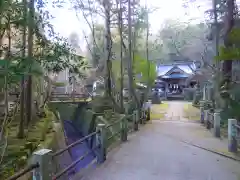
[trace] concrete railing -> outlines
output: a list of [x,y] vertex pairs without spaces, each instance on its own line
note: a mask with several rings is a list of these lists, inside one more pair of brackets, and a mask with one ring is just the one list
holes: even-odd
[[[205,109],[204,111],[204,108],[201,104],[200,108],[201,114],[200,120],[202,124],[204,124],[207,129],[213,129],[213,132],[214,136],[219,138],[221,136],[220,129],[220,123],[221,121],[220,112],[217,112],[211,113],[209,109]],[[238,124],[236,119],[228,119],[228,148],[229,152],[231,152],[235,153],[238,151],[238,147],[240,143],[240,125]]]
[[238,146],[240,142],[239,143],[240,137],[240,125],[237,124],[237,120],[235,119],[228,119],[228,149],[231,153],[232,152],[236,153],[238,150]]
[[220,123],[221,121],[220,112],[216,111],[213,113],[211,113],[209,109],[204,109],[204,106],[202,102],[200,105],[200,108],[201,114],[200,121],[203,125],[204,124],[207,129],[213,129],[213,135],[216,137],[220,137]]
[[[148,113],[149,112],[140,113],[136,110],[134,110],[132,115],[123,116],[118,120],[112,123],[107,125],[103,124],[98,124],[95,131],[88,135],[69,145],[65,148],[53,153],[51,149],[41,149],[33,153],[32,157],[31,162],[26,168],[15,174],[6,180],[15,180],[21,177],[30,172],[32,172],[32,179],[37,180],[54,180],[61,179],[65,175],[89,154],[94,152],[96,156],[97,163],[101,164],[106,160],[107,154],[107,148],[112,139],[119,135],[120,140],[123,142],[127,141],[129,129],[131,128],[135,131],[138,131],[139,127],[138,126],[140,122],[139,120],[142,119],[143,122],[147,120],[146,117],[149,117]],[[53,161],[54,157],[56,157],[60,155],[64,152],[69,150],[77,145],[94,137],[95,135],[96,142],[95,146],[90,150],[86,152],[80,157],[78,158],[65,168],[58,172],[54,172],[53,167]],[[119,131],[115,132],[115,133],[108,137],[107,136],[107,131],[114,126],[118,126]],[[132,118],[132,125],[129,126],[128,118]],[[149,111],[149,106],[147,108]],[[99,117],[102,118],[104,117]]]

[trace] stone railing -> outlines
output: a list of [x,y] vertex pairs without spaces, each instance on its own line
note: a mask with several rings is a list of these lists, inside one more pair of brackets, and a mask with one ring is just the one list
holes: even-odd
[[213,133],[215,137],[220,137],[220,124],[221,120],[220,113],[219,111],[211,112],[209,111],[211,110],[205,107],[204,106],[204,102],[200,102],[200,107],[201,115],[200,120],[203,125],[208,129],[213,129]]
[[[212,130],[214,136],[218,138],[222,137],[221,136],[220,125],[221,119],[220,115],[220,111],[216,111],[213,113],[209,111],[211,110],[205,107],[204,109],[204,103],[202,100],[200,104],[200,108],[201,114],[200,121],[207,129]],[[231,152],[235,153],[238,151],[238,147],[240,143],[240,126],[237,121],[236,119],[228,119],[228,148],[229,152]]]
[[[33,153],[29,166],[7,179],[10,180],[15,180],[20,178],[26,174],[32,171],[32,179],[37,180],[51,180],[64,179],[63,177],[68,175],[69,171],[73,168],[88,155],[91,153],[95,153],[97,163],[102,164],[106,159],[109,146],[113,143],[113,139],[119,139],[123,142],[127,141],[128,137],[128,133],[131,131],[138,131],[139,123],[145,124],[144,122],[148,120],[149,116],[150,105],[148,101],[140,114],[138,110],[134,110],[132,114],[128,115],[123,115],[117,120],[112,123],[107,125],[103,123],[98,124],[95,131],[82,138],[67,146],[66,148],[58,150],[59,151],[53,153],[51,149],[41,149]],[[54,158],[61,155],[63,153],[80,144],[88,141],[94,137],[96,141],[94,146],[80,157],[75,160],[69,165],[65,168],[58,172],[54,172]],[[109,132],[114,126],[117,131],[111,134]],[[103,119],[103,116],[99,116],[100,119]],[[129,118],[132,121],[128,121]],[[103,120],[99,122],[105,122]]]

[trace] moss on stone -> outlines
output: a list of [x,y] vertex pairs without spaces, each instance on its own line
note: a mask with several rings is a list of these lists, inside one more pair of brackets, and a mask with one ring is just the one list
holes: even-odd
[[38,120],[33,124],[32,124],[26,129],[25,130],[25,137],[26,138],[22,139],[17,138],[18,127],[14,124],[9,126],[8,144],[0,170],[0,179],[9,177],[10,176],[24,167],[31,156],[33,152],[42,147],[50,147],[54,134],[53,128],[53,124],[51,124],[55,121],[55,117],[52,112],[51,112],[47,109],[45,109],[46,117]]

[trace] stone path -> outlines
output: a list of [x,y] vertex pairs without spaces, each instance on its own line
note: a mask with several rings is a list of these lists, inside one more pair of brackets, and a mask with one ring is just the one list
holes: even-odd
[[183,117],[184,110],[183,109],[183,108],[186,103],[187,103],[189,102],[177,101],[170,101],[168,102],[169,106],[168,110],[165,116],[166,120],[182,121],[188,120]]
[[[210,132],[206,131],[200,124],[180,121],[159,121],[155,120],[141,127],[140,131],[134,133],[129,137],[129,141],[120,145],[108,154],[106,162],[95,169],[87,176],[82,180],[167,180],[240,180],[240,163],[194,146],[190,143],[195,143],[196,145],[209,146],[219,148],[224,148],[225,143],[217,139],[212,137]],[[183,102],[169,102],[169,110],[166,117],[170,117],[171,113],[174,117],[178,117],[181,119],[183,111]]]

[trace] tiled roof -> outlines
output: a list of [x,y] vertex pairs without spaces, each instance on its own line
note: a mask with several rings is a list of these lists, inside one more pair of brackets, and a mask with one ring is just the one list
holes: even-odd
[[[185,73],[187,73],[187,74],[192,74],[193,73],[193,70],[192,69],[196,69],[194,67],[191,67],[191,68],[188,65],[179,65],[177,67],[184,71]],[[191,68],[193,68],[191,69]]]
[[190,66],[186,64],[187,65],[181,64],[179,65],[161,65],[157,67],[157,72],[158,76],[163,76],[172,69],[172,68],[177,67],[183,71],[188,74],[193,74],[193,70],[197,69],[196,68],[193,63],[190,68]]
[[160,76],[164,75],[174,67],[174,65],[165,65],[161,66],[158,66],[157,71],[158,76]]
[[165,75],[161,77],[166,79],[170,78],[185,78],[189,77],[189,75],[183,74],[173,74],[169,75]]

